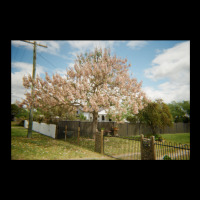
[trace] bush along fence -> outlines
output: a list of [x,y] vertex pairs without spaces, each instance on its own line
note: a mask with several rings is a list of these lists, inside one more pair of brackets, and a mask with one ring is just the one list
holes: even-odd
[[183,144],[175,145],[177,144],[172,145],[172,143],[168,143],[164,141],[155,141],[154,135],[149,138],[145,138],[143,134],[139,136],[126,137],[120,136],[116,136],[108,135],[102,130],[96,133],[95,138],[91,138],[90,135],[86,135],[81,133],[81,129],[79,126],[77,130],[71,131],[70,129],[69,131],[67,126],[65,126],[64,136],[63,140],[65,140],[76,145],[82,146],[89,149],[89,150],[93,151],[121,160],[190,160],[190,145],[181,145]]

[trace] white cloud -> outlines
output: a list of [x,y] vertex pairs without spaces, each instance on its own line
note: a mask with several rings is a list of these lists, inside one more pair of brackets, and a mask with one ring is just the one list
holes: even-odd
[[12,39],[11,44],[17,47],[23,46],[24,47],[27,49],[31,50],[32,49],[33,51],[33,45],[30,44],[19,40],[13,40]]
[[166,99],[169,100],[165,97],[167,97],[167,94],[160,90],[156,90],[155,88],[148,86],[147,87],[143,87],[143,91],[148,95],[146,96],[152,100],[154,100],[160,98],[164,100],[166,103]]
[[[16,99],[17,100],[21,101],[21,98],[25,98],[24,94],[26,91],[26,90],[23,85],[23,81],[22,79],[24,75],[32,74],[32,70],[33,64],[21,62],[12,62],[11,64],[11,68],[12,68],[14,72],[11,72],[11,103],[15,103]],[[44,67],[40,65],[36,65],[36,74],[38,74],[39,75],[44,73]]]
[[59,41],[35,41],[39,44],[45,45],[48,47],[46,48],[39,46],[37,48],[39,52],[44,52],[55,55],[59,55],[61,44]]
[[173,47],[165,50],[160,54],[156,56],[156,57],[152,62],[152,66],[154,67],[145,70],[145,76],[154,80],[160,80],[158,79],[168,78],[171,80],[176,81],[174,80],[185,78],[187,82],[188,81],[190,69],[190,42],[188,41],[189,42],[184,42]]
[[132,49],[137,49],[142,47],[146,45],[147,45],[147,41],[143,41],[137,40],[139,41],[135,40],[133,41],[129,41],[127,44],[127,46],[131,48]]
[[[33,64],[22,62],[12,62],[11,65],[12,68],[16,70],[14,71],[19,71],[25,74],[29,74],[28,73],[32,74]],[[43,73],[44,73],[44,67],[40,65],[36,64],[36,74],[40,74],[39,75]]]
[[185,100],[190,100],[190,86],[188,85],[184,85],[172,84],[169,82],[165,82],[165,83],[158,85],[158,89],[156,89],[153,87],[148,86],[143,88],[144,91],[151,100],[154,100],[159,98],[163,99],[165,103],[169,103],[173,101],[177,101],[177,102]]
[[111,46],[114,46],[112,45],[116,42],[115,41],[111,41],[95,40],[88,40],[78,41],[72,40],[74,41],[67,41],[71,46],[77,49],[81,50],[94,49],[95,47],[99,47],[103,48]]
[[78,41],[72,40],[74,41],[67,41],[70,46],[74,49],[73,52],[70,53],[75,56],[78,54],[83,53],[85,53],[87,51],[93,51],[96,47],[100,48],[101,47],[102,49],[106,48],[110,48],[112,52],[112,50],[113,48],[116,43],[120,41],[112,41],[96,40],[82,40]]
[[168,80],[158,86],[158,89],[154,89],[153,87],[145,87],[144,89],[149,97],[155,100],[157,98],[162,98],[165,102],[169,103],[174,100],[176,101],[189,100],[190,98],[190,42],[183,42],[178,44],[171,48],[165,49],[162,53],[158,54],[152,62],[152,68],[149,68],[144,71],[146,77],[151,79],[155,81],[160,80],[166,79]]

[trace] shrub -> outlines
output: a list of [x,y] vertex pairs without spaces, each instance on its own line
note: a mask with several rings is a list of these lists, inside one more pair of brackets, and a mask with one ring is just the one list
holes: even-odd
[[163,157],[163,160],[172,160],[170,156],[166,155]]
[[24,126],[24,122],[25,118],[23,117],[19,117],[21,118],[17,118],[16,121],[15,126]]
[[146,138],[150,138],[151,136],[155,136],[155,141],[162,141],[163,139],[163,137],[157,134],[153,135],[154,134],[149,134],[145,135]]
[[157,134],[155,136],[155,140],[158,141],[162,141],[163,140],[162,136],[161,136]]

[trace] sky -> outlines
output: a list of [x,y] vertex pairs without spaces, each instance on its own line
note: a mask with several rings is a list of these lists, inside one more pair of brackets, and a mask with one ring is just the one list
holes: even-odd
[[[156,99],[161,98],[166,103],[171,103],[173,100],[177,102],[190,100],[190,40],[109,40],[47,40],[39,41],[35,41],[39,44],[48,46],[45,48],[37,45],[36,68],[36,73],[43,78],[45,78],[45,71],[51,76],[56,73],[60,74],[61,76],[65,77],[66,71],[69,67],[73,67],[74,61],[77,54],[93,51],[96,47],[107,48],[111,48],[111,55],[115,54],[122,59],[127,58],[127,64],[131,63],[131,67],[129,68],[130,74],[133,73],[133,77],[137,78],[138,82],[143,81],[142,89],[153,102]],[[16,100],[20,101],[25,98],[24,94],[26,90],[23,86],[22,79],[24,75],[32,74],[33,62],[33,46],[32,44],[17,40],[13,40],[11,43],[11,103],[15,103]]]

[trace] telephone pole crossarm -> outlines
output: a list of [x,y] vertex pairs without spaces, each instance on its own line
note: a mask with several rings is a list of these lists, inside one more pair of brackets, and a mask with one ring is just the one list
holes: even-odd
[[[27,40],[20,40],[28,43],[34,44],[35,43]],[[36,43],[37,46],[41,46],[47,48],[47,46],[39,44]]]

